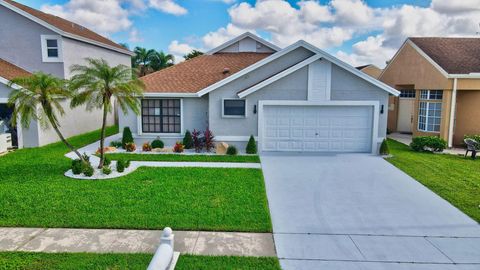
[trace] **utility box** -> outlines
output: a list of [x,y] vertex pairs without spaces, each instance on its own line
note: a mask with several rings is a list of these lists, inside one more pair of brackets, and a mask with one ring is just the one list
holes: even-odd
[[8,149],[12,147],[12,138],[10,133],[3,133],[1,134],[0,135],[0,153],[3,153],[8,151]]

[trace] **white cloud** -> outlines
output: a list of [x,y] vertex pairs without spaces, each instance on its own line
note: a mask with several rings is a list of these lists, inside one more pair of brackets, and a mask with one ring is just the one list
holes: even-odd
[[194,50],[198,50],[202,51],[202,49],[199,49],[189,45],[189,44],[185,43],[181,43],[177,40],[174,40],[169,44],[168,49],[169,53],[173,55],[175,59],[175,62],[179,62],[184,61],[184,60],[183,56],[189,53]]
[[129,41],[134,43],[138,43],[144,41],[144,40],[141,36],[139,32],[136,28],[132,28],[130,32],[129,33]]
[[178,4],[173,0],[149,0],[149,6],[162,11],[168,13],[175,15],[184,15],[188,13],[187,9],[186,9]]
[[433,9],[439,12],[448,14],[455,13],[459,13],[479,11],[480,9],[480,0],[463,0],[459,1],[447,0],[432,0],[431,5],[432,9]]

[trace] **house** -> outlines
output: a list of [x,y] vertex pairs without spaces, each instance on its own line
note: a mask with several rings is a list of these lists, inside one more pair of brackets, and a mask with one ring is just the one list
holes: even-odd
[[[104,37],[91,31],[85,27],[55,16],[47,14],[10,0],[0,0],[0,32],[3,36],[0,40],[0,118],[9,120],[13,109],[6,106],[11,89],[7,87],[8,81],[15,77],[28,75],[34,72],[42,71],[66,79],[71,77],[70,66],[76,64],[84,64],[86,57],[106,59],[111,65],[121,64],[130,66],[132,52]],[[69,109],[69,101],[64,101],[64,108],[66,113],[60,120],[61,130],[66,137],[100,128],[102,117],[99,111],[88,112],[84,107]],[[53,129],[43,129],[35,120],[29,128],[17,127],[9,127],[9,132],[13,133],[13,141],[20,147],[33,147],[47,144],[59,140]],[[108,121],[109,125],[114,123],[114,115],[110,114]]]
[[386,135],[388,95],[399,95],[398,91],[371,77],[304,41],[299,41],[282,49],[250,33],[245,33],[200,56],[146,76],[142,78],[146,86],[140,116],[130,112],[119,116],[120,127],[130,127],[135,136],[141,140],[151,140],[158,136],[171,145],[177,140],[181,140],[186,130],[204,130],[208,125],[218,140],[243,148],[250,135],[254,135],[258,141],[259,151],[370,152],[376,153],[379,145]]
[[402,92],[398,98],[391,98],[389,109],[388,129],[393,132],[411,133],[415,136],[438,136],[448,141],[449,147],[463,144],[464,135],[471,134],[480,134],[480,124],[478,120],[480,116],[480,38],[463,38],[418,37],[407,39],[384,70],[378,79]]
[[369,75],[374,78],[378,79],[381,73],[382,73],[382,69],[381,69],[376,66],[372,64],[367,64],[369,65],[358,66],[355,68]]

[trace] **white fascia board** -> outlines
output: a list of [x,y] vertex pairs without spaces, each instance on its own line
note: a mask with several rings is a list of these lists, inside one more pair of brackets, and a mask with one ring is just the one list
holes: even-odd
[[243,98],[268,85],[304,67],[321,58],[321,56],[317,54],[313,56],[312,56],[293,66],[257,84],[245,90],[238,94],[239,98]]
[[[11,82],[7,79],[2,77],[0,77],[0,83],[2,83],[8,86],[8,84]],[[22,87],[18,85],[14,84],[13,84],[10,86],[14,89],[22,89]]]
[[251,38],[256,41],[274,50],[275,51],[279,51],[282,49],[277,46],[271,43],[260,37],[249,32],[246,32],[241,35],[222,44],[212,49],[206,53],[206,54],[210,55],[222,50],[239,41],[247,37]]
[[277,59],[295,49],[301,46],[301,42],[299,41],[263,59],[232,75],[203,89],[197,92],[198,96],[202,96],[228,83],[243,76],[248,73],[276,59]]
[[128,50],[123,50],[119,48],[106,44],[76,35],[66,32],[34,16],[33,16],[26,12],[22,10],[3,1],[0,1],[0,5],[1,5],[39,24],[56,33],[65,37],[81,41],[87,43],[91,44],[111,50],[124,54],[131,55],[129,56],[134,56],[135,54]]
[[480,74],[470,73],[472,74],[449,74],[448,78],[455,79],[455,78],[460,79],[480,79]]
[[174,97],[172,98],[179,97],[177,98],[184,97],[199,97],[197,93],[157,93],[147,92],[142,96],[147,98],[150,97],[150,98],[157,97],[161,98],[166,97]]

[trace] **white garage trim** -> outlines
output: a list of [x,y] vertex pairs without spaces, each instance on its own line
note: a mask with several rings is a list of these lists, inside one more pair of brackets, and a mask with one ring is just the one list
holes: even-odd
[[259,101],[258,120],[258,150],[263,151],[264,138],[263,134],[264,126],[264,106],[274,105],[279,106],[321,106],[325,107],[332,106],[369,106],[373,107],[373,112],[372,135],[371,144],[372,142],[371,150],[372,154],[377,154],[378,136],[379,109],[379,101],[320,101],[316,102],[306,101],[275,100],[274,100],[266,100],[262,101]]

